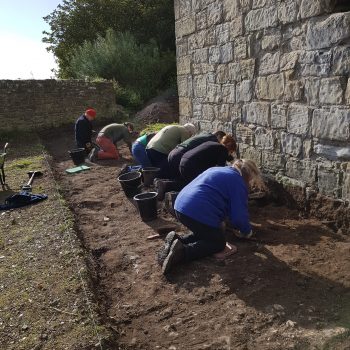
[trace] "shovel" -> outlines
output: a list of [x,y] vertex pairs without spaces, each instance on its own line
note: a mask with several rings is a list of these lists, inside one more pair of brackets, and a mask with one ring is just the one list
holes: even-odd
[[26,184],[21,187],[22,191],[29,192],[33,191],[32,190],[32,184],[34,180],[35,177],[39,177],[43,175],[44,174],[40,171],[30,171],[29,173],[28,171],[29,180]]

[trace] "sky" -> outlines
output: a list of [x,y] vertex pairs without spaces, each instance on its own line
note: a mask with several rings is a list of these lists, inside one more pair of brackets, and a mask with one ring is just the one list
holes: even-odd
[[51,13],[63,1],[59,0],[0,0],[0,79],[47,79],[54,78],[54,74],[51,70],[57,68],[53,54],[47,52],[45,44],[41,41],[44,35],[41,33],[45,30],[49,32],[50,28],[42,18]]

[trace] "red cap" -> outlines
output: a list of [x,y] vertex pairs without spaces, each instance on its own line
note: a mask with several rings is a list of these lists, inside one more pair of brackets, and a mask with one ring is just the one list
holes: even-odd
[[96,111],[94,109],[90,108],[91,109],[87,109],[85,112],[85,114],[93,118],[97,117],[96,116]]

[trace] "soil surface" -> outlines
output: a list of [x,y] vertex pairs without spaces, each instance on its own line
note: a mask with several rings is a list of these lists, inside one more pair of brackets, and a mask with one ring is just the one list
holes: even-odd
[[212,257],[185,264],[164,277],[156,261],[156,253],[163,245],[163,238],[148,241],[147,237],[172,226],[181,234],[186,230],[169,214],[165,211],[163,203],[159,203],[158,218],[147,223],[142,222],[137,209],[131,200],[127,199],[117,180],[117,174],[125,163],[132,163],[126,146],[119,147],[124,158],[117,161],[100,161],[95,164],[88,164],[92,169],[73,175],[68,175],[64,170],[73,166],[67,152],[72,146],[73,135],[48,135],[45,143],[54,160],[52,165],[65,197],[75,217],[76,226],[85,247],[94,256],[95,266],[93,270],[95,294],[98,299],[101,314],[114,330],[120,347],[134,349],[305,349],[349,349],[350,303],[350,237],[333,231],[317,219],[303,217],[296,211],[267,202],[250,201],[251,220],[257,233],[256,239],[249,241],[239,240],[231,233],[227,233],[227,240],[238,247],[237,253],[220,262]]

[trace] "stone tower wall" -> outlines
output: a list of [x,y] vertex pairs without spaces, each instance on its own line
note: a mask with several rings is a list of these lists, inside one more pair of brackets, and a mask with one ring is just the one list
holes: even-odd
[[235,135],[239,144],[240,156],[256,161],[264,173],[268,174],[284,186],[299,189],[299,202],[320,195],[347,203],[350,198],[350,93],[350,12],[332,13],[335,1],[327,0],[175,0],[178,84],[180,116],[181,122],[196,122],[200,129],[211,131],[222,129]]

